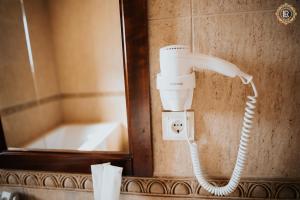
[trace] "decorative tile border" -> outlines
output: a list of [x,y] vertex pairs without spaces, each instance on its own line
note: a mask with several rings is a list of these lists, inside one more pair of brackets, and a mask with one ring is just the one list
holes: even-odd
[[31,101],[20,104],[19,104],[5,108],[4,107],[1,111],[0,109],[0,116],[5,116],[18,112],[41,105],[55,101],[57,101],[61,99],[61,95],[55,95],[47,97],[40,99]]
[[63,93],[62,95],[62,99],[73,98],[89,98],[96,97],[111,96],[109,97],[118,96],[125,96],[125,92],[123,91],[115,91],[113,92],[97,92],[81,93]]
[[0,110],[0,116],[5,116],[18,112],[41,105],[52,102],[57,101],[64,99],[79,98],[89,98],[98,97],[111,96],[109,97],[116,96],[125,96],[125,92],[121,91],[117,91],[113,92],[99,92],[79,93],[67,93],[59,94],[31,101],[12,106]]
[[[152,178],[132,177],[123,177],[121,189],[121,193],[125,194],[144,195],[150,196],[169,197],[195,198],[218,199],[296,199],[300,199],[300,180],[276,179],[277,180],[265,179],[244,179],[239,185],[236,191],[229,196],[223,197],[219,197],[213,196],[208,193],[200,186],[198,184],[195,179],[189,178],[172,178],[156,177]],[[92,192],[92,179],[91,175],[84,174],[54,173],[47,172],[25,171],[4,170],[0,170],[0,185],[18,186],[40,188],[54,189],[75,190],[90,192]],[[226,184],[226,180],[217,179],[219,180],[211,180],[215,184],[222,185]]]

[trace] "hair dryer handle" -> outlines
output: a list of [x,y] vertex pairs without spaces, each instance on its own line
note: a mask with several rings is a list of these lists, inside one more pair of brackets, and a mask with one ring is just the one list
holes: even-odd
[[[216,57],[210,56],[203,54],[200,54],[196,55],[192,55],[190,59],[190,60],[192,63],[191,64],[194,68],[194,70],[203,70],[201,69],[214,71],[229,77],[244,76],[248,74],[243,73],[237,66],[227,61]],[[250,74],[248,78],[244,77],[248,80],[251,77]]]

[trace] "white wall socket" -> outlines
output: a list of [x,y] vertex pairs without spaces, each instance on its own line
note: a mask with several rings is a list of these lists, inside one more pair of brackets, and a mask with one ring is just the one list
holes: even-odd
[[187,129],[184,127],[186,126],[184,116],[184,112],[162,112],[162,122],[163,140],[186,140],[186,129],[188,132],[189,138],[190,140],[194,140],[194,112],[192,111],[188,111],[187,114]]

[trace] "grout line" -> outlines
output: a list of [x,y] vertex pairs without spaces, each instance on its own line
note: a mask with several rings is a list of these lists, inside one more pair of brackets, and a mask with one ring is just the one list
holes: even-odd
[[191,50],[193,54],[194,52],[194,28],[193,13],[193,0],[190,0],[190,8],[191,22]]
[[157,18],[149,18],[148,21],[160,21],[165,20],[180,19],[190,19],[190,16],[176,16],[178,17],[174,16],[176,17],[171,17]]
[[124,96],[125,94],[125,92],[121,91],[118,91],[114,92],[98,92],[82,93],[63,93],[62,95],[62,99],[69,98],[87,98],[91,97],[108,96]]
[[[267,12],[274,12],[277,10],[275,9],[265,9],[263,10],[248,11],[232,12],[214,13],[210,13],[195,15],[192,14],[194,13],[191,13],[192,17],[196,17],[211,16],[233,15],[246,14],[251,14]],[[154,18],[148,18],[148,21],[160,21],[164,20],[179,19],[190,19],[190,16],[174,16],[172,17]]]
[[275,9],[266,9],[262,10],[248,11],[233,12],[229,12],[217,13],[207,13],[205,14],[193,15],[193,17],[211,16],[216,16],[229,15],[233,15],[248,14],[254,14],[259,13],[270,12],[274,12],[277,10]]
[[8,107],[4,108],[0,110],[0,116],[5,116],[18,112],[31,108],[38,106],[42,104],[44,104],[52,102],[57,100],[60,99],[60,95],[56,94],[58,95],[55,95],[47,97],[40,99],[27,102],[23,103]]

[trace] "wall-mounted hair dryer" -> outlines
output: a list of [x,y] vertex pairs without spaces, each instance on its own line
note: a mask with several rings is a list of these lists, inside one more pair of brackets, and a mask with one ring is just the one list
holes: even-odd
[[243,72],[235,65],[222,59],[202,54],[192,55],[188,46],[182,45],[170,45],[172,46],[167,46],[160,49],[160,67],[161,73],[157,75],[157,87],[160,91],[160,94],[164,110],[179,111],[186,109],[190,109],[192,104],[193,92],[194,87],[195,89],[195,76],[194,71],[203,70],[209,70],[217,72],[226,76],[233,77],[240,76],[245,82],[249,83],[253,77]]
[[[248,96],[248,101],[246,104],[246,108],[243,126],[241,132],[241,138],[235,167],[231,178],[229,182],[226,186],[218,187],[213,185],[205,180],[198,157],[198,151],[196,143],[192,141],[189,141],[188,136],[186,137],[190,148],[194,172],[199,184],[208,191],[216,195],[226,195],[234,191],[238,185],[245,163],[247,151],[247,147],[250,135],[250,130],[252,126],[252,122],[256,100],[257,92],[251,76],[243,72],[235,65],[222,59],[202,54],[192,54],[187,46],[181,45],[172,45],[160,48],[160,68],[161,72],[157,75],[157,89],[159,89],[163,108],[164,110],[173,111],[185,111],[185,117],[186,115],[186,110],[191,109],[193,94],[193,90],[195,87],[195,71],[202,70],[210,70],[224,75],[230,77],[239,77],[244,84],[251,84],[254,94],[253,96]],[[186,131],[188,133],[187,128]]]

